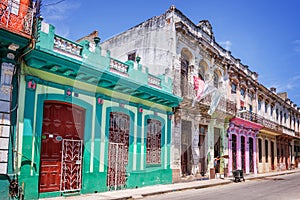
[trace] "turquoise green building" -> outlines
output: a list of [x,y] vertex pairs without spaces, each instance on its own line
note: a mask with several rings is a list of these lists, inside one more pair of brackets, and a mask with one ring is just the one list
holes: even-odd
[[18,184],[18,173],[16,156],[19,152],[16,151],[17,144],[16,143],[18,125],[16,120],[18,111],[18,93],[20,62],[24,54],[31,45],[32,30],[34,11],[31,0],[22,0],[16,1],[0,0],[0,200],[11,199],[20,196],[21,185]]
[[171,122],[173,115],[172,108],[180,104],[181,98],[172,94],[172,80],[163,75],[157,76],[149,74],[147,67],[139,65],[140,58],[124,62],[111,58],[109,51],[102,53],[99,44],[100,38],[95,37],[93,41],[82,40],[79,44],[55,34],[55,28],[51,25],[39,20],[38,27],[38,36],[34,47],[24,55],[24,60],[21,64],[21,71],[19,84],[16,147],[16,158],[19,184],[23,186],[23,192],[25,199],[34,199],[73,194],[81,194],[140,187],[150,185],[172,183],[172,172],[170,167]]

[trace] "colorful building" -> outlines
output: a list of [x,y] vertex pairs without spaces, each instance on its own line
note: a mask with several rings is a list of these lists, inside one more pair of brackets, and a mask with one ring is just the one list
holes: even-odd
[[18,104],[18,85],[19,83],[18,76],[20,72],[20,60],[24,55],[25,52],[30,48],[32,33],[32,29],[34,13],[34,9],[32,7],[32,1],[28,0],[11,1],[7,0],[0,0],[0,199],[8,199],[19,195],[19,189],[17,173],[16,161],[15,159],[18,152],[15,151],[16,147],[17,125],[16,120]]
[[[299,135],[299,108],[286,97],[267,88],[258,82],[258,74],[250,70],[248,66],[241,63],[240,59],[234,57],[231,53],[216,42],[211,24],[208,20],[202,20],[195,24],[179,10],[172,5],[166,12],[161,15],[153,17],[107,40],[102,43],[103,49],[110,49],[113,56],[119,59],[133,58],[137,55],[147,58],[141,61],[146,64],[153,73],[164,73],[174,80],[174,94],[180,95],[184,99],[175,111],[174,125],[172,133],[172,158],[173,182],[179,181],[191,175],[195,176],[199,172],[203,174],[209,174],[210,178],[214,178],[214,172],[219,173],[216,177],[227,172],[231,175],[233,170],[243,169],[245,173],[262,173],[274,170],[285,169],[295,165],[296,155],[294,151],[299,149],[294,144]],[[196,96],[194,77],[202,78],[209,87],[221,92],[205,96],[197,103],[192,103]],[[275,109],[279,113],[275,119]],[[222,97],[216,101],[218,95]],[[219,162],[213,162],[219,158]]]
[[[159,16],[153,17],[128,30],[113,37],[102,43],[103,49],[110,49],[113,56],[119,59],[125,59],[133,57],[137,55],[147,58],[141,61],[147,65],[152,73],[164,73],[174,80],[174,85],[173,92],[183,98],[182,102],[175,110],[174,124],[172,134],[172,160],[173,182],[191,180],[195,178],[207,177],[214,178],[216,173],[220,174],[224,174],[224,168],[227,164],[228,160],[223,157],[228,154],[228,138],[226,138],[229,119],[235,116],[236,104],[232,101],[228,99],[226,90],[228,82],[228,65],[227,60],[231,57],[230,53],[221,47],[215,40],[211,24],[206,20],[202,20],[196,25],[179,10],[172,5],[166,12]],[[203,94],[199,102],[195,100],[197,96],[195,77],[199,79],[204,80],[205,84],[212,92],[208,94]],[[216,166],[214,163],[214,159],[220,158]]]
[[55,34],[55,28],[39,19],[37,41],[31,51],[26,54],[22,63],[19,84],[16,150],[18,154],[16,161],[18,165],[19,182],[23,187],[23,194],[26,199],[34,199],[72,194],[80,194],[139,187],[150,185],[171,183],[170,152],[172,119],[173,115],[172,108],[177,106],[182,99],[172,94],[172,80],[164,75],[156,76],[148,73],[148,68],[136,62],[130,61],[122,62],[111,57],[109,51],[102,55],[99,37],[94,37],[93,41],[83,40],[77,43],[61,37]]

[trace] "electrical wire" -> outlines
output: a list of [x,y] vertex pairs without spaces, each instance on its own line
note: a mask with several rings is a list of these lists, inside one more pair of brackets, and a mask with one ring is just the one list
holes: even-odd
[[65,1],[66,0],[61,0],[54,3],[51,3],[43,5],[43,6],[47,7],[45,6],[51,6],[56,5]]

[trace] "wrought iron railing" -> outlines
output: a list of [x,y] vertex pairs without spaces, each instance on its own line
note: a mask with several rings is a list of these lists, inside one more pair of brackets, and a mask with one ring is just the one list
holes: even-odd
[[18,2],[11,0],[12,1],[6,0],[0,0],[0,28],[5,28],[12,31],[20,34],[24,34],[27,36],[31,36],[32,32],[33,18],[35,10],[28,5],[26,4],[21,4]]
[[[221,111],[234,116],[235,114],[236,116],[236,103],[227,99],[223,97],[221,97],[221,98],[218,105],[217,110]],[[207,106],[211,106],[212,96],[211,94],[208,95],[204,97],[204,98],[200,100],[200,104]]]
[[252,112],[244,110],[237,112],[237,114],[236,116],[246,120],[254,122],[259,124],[267,128],[274,130],[278,132],[282,132],[282,126],[275,122],[265,118],[264,117]]
[[284,134],[288,135],[295,136],[295,131],[287,127],[283,126],[281,126]]
[[228,99],[226,99],[226,109],[227,113],[231,114],[232,115],[236,115],[236,103],[232,101],[231,101]]

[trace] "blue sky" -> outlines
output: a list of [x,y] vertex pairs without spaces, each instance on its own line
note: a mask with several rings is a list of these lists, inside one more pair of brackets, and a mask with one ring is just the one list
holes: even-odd
[[278,92],[288,92],[288,97],[300,107],[300,1],[296,0],[277,1],[267,0],[253,0],[249,1],[227,0],[141,0],[120,1],[114,0],[109,1],[97,0],[43,0],[42,14],[46,22],[53,24],[56,28],[56,33],[69,39],[74,40],[78,39],[90,33],[94,30],[99,30],[99,35],[103,41],[136,25],[154,16],[163,14],[171,5],[175,5],[179,10],[196,24],[201,20],[205,19],[209,20],[213,27],[213,31],[217,42],[231,51],[233,56],[240,59],[243,64],[248,65],[251,70],[259,73],[259,81],[267,87],[276,87]]

